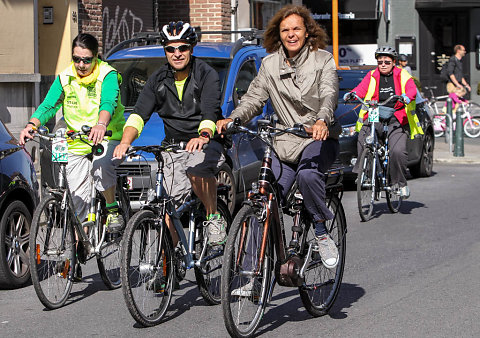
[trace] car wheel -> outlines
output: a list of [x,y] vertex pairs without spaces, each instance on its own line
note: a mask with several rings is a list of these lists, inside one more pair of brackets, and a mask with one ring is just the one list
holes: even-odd
[[217,175],[217,181],[219,186],[229,186],[230,188],[226,195],[220,195],[219,197],[226,203],[232,216],[235,208],[235,204],[236,190],[235,182],[232,170],[228,164],[224,163],[221,167]]
[[410,171],[413,177],[427,177],[431,176],[433,167],[433,153],[434,147],[433,136],[429,133],[425,133],[421,157],[419,162],[410,168]]
[[22,286],[28,282],[30,278],[29,260],[28,256],[29,250],[29,239],[31,222],[32,218],[29,211],[23,202],[16,200],[9,204],[1,218],[0,225],[0,286],[9,288]]

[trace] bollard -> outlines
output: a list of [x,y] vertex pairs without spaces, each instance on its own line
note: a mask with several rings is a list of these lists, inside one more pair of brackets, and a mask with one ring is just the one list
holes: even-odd
[[456,118],[455,139],[454,157],[464,157],[464,147],[463,126],[463,118],[462,116],[464,112],[463,109],[463,105],[460,104],[456,112]]
[[[450,121],[453,121],[452,106],[452,100],[449,96],[447,99],[447,115],[450,117],[446,117],[445,120],[446,127],[445,138],[445,142],[450,144],[451,145],[452,138],[452,134],[453,132],[450,127]],[[452,151],[451,147],[450,150],[451,151]]]

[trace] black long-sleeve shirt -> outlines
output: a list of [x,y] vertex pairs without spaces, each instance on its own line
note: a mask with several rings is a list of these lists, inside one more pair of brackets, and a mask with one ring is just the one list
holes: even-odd
[[176,89],[174,75],[170,66],[166,64],[150,76],[136,103],[133,113],[139,115],[145,124],[156,111],[164,122],[166,140],[174,140],[175,142],[186,141],[198,136],[198,128],[201,121],[208,120],[215,122],[222,117],[220,105],[220,87],[218,74],[214,69],[202,60],[193,57],[191,70],[183,88],[182,100],[180,100]]

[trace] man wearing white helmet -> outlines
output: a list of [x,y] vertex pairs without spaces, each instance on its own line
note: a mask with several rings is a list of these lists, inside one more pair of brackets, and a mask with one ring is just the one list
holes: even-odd
[[[217,210],[217,184],[215,176],[225,160],[223,145],[212,138],[215,132],[217,119],[221,118],[219,77],[216,71],[202,60],[195,58],[192,54],[197,41],[197,35],[194,28],[187,23],[180,22],[171,22],[162,28],[161,39],[168,62],[150,76],[138,99],[132,114],[128,117],[120,145],[115,150],[114,155],[119,158],[123,157],[133,141],[139,136],[145,124],[154,112],[157,112],[164,122],[165,134],[165,141],[170,143],[187,142],[186,152],[164,156],[165,164],[165,180],[164,185],[168,192],[174,199],[177,206],[181,205],[192,189],[206,207],[209,235],[209,244],[214,245],[224,243],[226,238],[225,220],[221,218]],[[173,225],[167,214],[167,222],[175,244],[179,240]],[[205,144],[209,145],[203,150]]]
[[[410,74],[405,70],[394,65],[398,55],[394,48],[387,46],[381,46],[374,52],[378,67],[368,73],[358,86],[344,95],[344,100],[348,101],[354,98],[352,92],[367,101],[374,100],[378,102],[383,102],[393,95],[402,96],[402,100],[389,102],[389,104],[380,107],[380,117],[388,121],[388,135],[390,147],[390,171],[391,184],[399,184],[401,194],[405,199],[409,197],[410,193],[407,183],[406,177],[408,155],[406,147],[407,133],[409,127],[411,139],[417,134],[423,134],[418,118],[415,114],[415,100],[417,88]],[[356,126],[356,131],[359,132],[357,146],[358,155],[362,155],[366,136],[370,134],[370,125],[363,122],[368,122],[368,114],[367,110],[361,110]],[[359,172],[359,160],[352,170],[357,173]],[[381,132],[382,124],[376,124],[378,132]]]

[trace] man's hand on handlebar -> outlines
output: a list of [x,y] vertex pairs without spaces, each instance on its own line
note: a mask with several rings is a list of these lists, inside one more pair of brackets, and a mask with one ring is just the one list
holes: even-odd
[[348,92],[344,94],[343,99],[346,102],[353,100],[355,98],[354,94],[356,93],[354,92]]
[[189,152],[189,153],[193,153],[195,150],[200,151],[203,149],[204,145],[209,143],[209,139],[205,137],[200,136],[200,137],[190,139],[187,144],[185,148],[185,150]]
[[230,118],[225,118],[227,119],[219,120],[216,123],[216,127],[218,134],[220,134],[226,131],[226,127],[229,122],[233,122],[234,121]]
[[113,158],[120,159],[121,159],[125,158],[126,154],[128,151],[131,145],[127,143],[121,143],[115,147],[113,154]]

